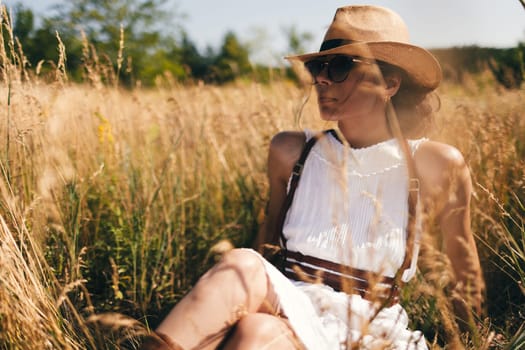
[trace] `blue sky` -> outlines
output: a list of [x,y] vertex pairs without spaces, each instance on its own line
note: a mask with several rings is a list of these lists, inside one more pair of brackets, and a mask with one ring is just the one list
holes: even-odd
[[[389,7],[399,13],[406,21],[411,34],[411,42],[427,48],[437,48],[477,44],[481,46],[500,47],[511,47],[525,41],[525,10],[518,0],[384,0],[352,1],[322,0],[324,1],[290,0],[171,0],[178,12],[187,15],[182,24],[192,40],[202,49],[207,45],[217,47],[228,30],[234,31],[242,40],[255,42],[257,51],[264,52],[273,57],[281,56],[286,53],[286,43],[282,28],[294,26],[301,32],[309,32],[315,36],[308,49],[317,50],[327,27],[330,22],[337,7],[351,4],[368,3]],[[30,7],[37,13],[47,14],[52,4],[61,4],[67,1],[49,0],[2,0],[8,7],[17,2],[21,2]]]

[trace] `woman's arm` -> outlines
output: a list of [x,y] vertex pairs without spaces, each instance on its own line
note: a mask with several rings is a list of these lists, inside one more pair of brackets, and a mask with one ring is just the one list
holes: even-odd
[[[444,251],[450,259],[457,283],[455,289],[459,296],[454,301],[456,308],[464,308],[470,306],[480,315],[481,309],[483,282],[478,254],[473,235],[470,226],[470,202],[472,191],[471,179],[469,170],[460,154],[458,158],[453,160],[452,166],[455,174],[454,179],[451,184],[448,198],[443,209],[438,217],[444,240]],[[467,311],[463,309],[463,314]]]
[[305,135],[301,132],[282,132],[275,135],[272,139],[269,149],[268,162],[269,198],[267,203],[266,214],[264,222],[261,226],[255,241],[255,248],[261,251],[262,245],[267,244],[271,244],[278,245],[280,234],[278,231],[278,224],[279,214],[286,195],[287,184],[294,165],[298,159],[305,141]]
[[470,224],[470,202],[472,191],[470,172],[460,152],[451,146],[435,142],[426,142],[416,154],[416,166],[422,182],[422,195],[427,212],[431,213],[435,218],[442,234],[443,250],[450,261],[454,276],[452,301],[457,317],[465,321],[470,320],[471,310],[480,315],[484,284],[477,250]]

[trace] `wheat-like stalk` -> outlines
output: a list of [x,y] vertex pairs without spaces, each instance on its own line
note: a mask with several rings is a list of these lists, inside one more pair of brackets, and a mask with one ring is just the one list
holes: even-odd
[[[157,88],[115,89],[124,58],[124,39],[122,29],[116,72],[83,36],[84,84],[74,84],[67,78],[66,49],[57,34],[59,61],[54,63],[55,81],[47,84],[39,75],[42,62],[31,72],[10,30],[10,20],[3,6],[0,41],[0,134],[6,136],[1,144],[0,219],[0,348],[114,349],[125,343],[131,346],[174,305],[218,255],[234,246],[248,245],[261,222],[268,193],[266,159],[270,138],[280,130],[303,128],[322,129],[327,126],[317,120],[317,109],[309,91],[282,80],[266,85],[241,81],[227,86],[196,84],[183,85],[167,77],[160,77]],[[444,84],[440,89],[443,107],[435,122],[434,138],[456,145],[463,153],[478,186],[473,201],[473,229],[478,240],[481,259],[486,272],[488,293],[487,320],[478,320],[479,332],[465,338],[458,333],[446,288],[450,280],[450,267],[432,237],[424,239],[426,250],[421,259],[421,275],[404,290],[405,305],[412,321],[411,328],[425,330],[432,349],[440,349],[446,343],[473,349],[502,348],[523,342],[523,329],[516,325],[522,308],[512,311],[513,300],[505,299],[503,291],[520,291],[515,280],[525,280],[522,263],[523,203],[525,122],[521,114],[525,108],[522,91],[501,90],[485,75],[465,77],[463,86]],[[492,268],[502,255],[509,269]],[[505,272],[511,275],[511,281],[503,279]],[[300,127],[293,121],[300,114]]]

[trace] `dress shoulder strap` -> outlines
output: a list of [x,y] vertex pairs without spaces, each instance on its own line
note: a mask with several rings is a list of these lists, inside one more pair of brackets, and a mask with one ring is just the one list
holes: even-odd
[[286,239],[283,232],[283,228],[287,213],[292,203],[294,195],[300,179],[304,165],[309,154],[311,150],[316,143],[320,137],[328,133],[336,134],[334,130],[330,129],[314,135],[309,138],[307,134],[307,140],[304,145],[300,156],[293,168],[292,172],[288,191],[280,211],[278,224],[277,228],[278,228],[281,241],[281,244],[286,252]]

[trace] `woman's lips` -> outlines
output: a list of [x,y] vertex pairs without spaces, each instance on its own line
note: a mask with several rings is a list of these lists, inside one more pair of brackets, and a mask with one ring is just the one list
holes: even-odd
[[323,104],[336,102],[336,98],[331,97],[327,96],[319,96],[318,98],[318,102]]

